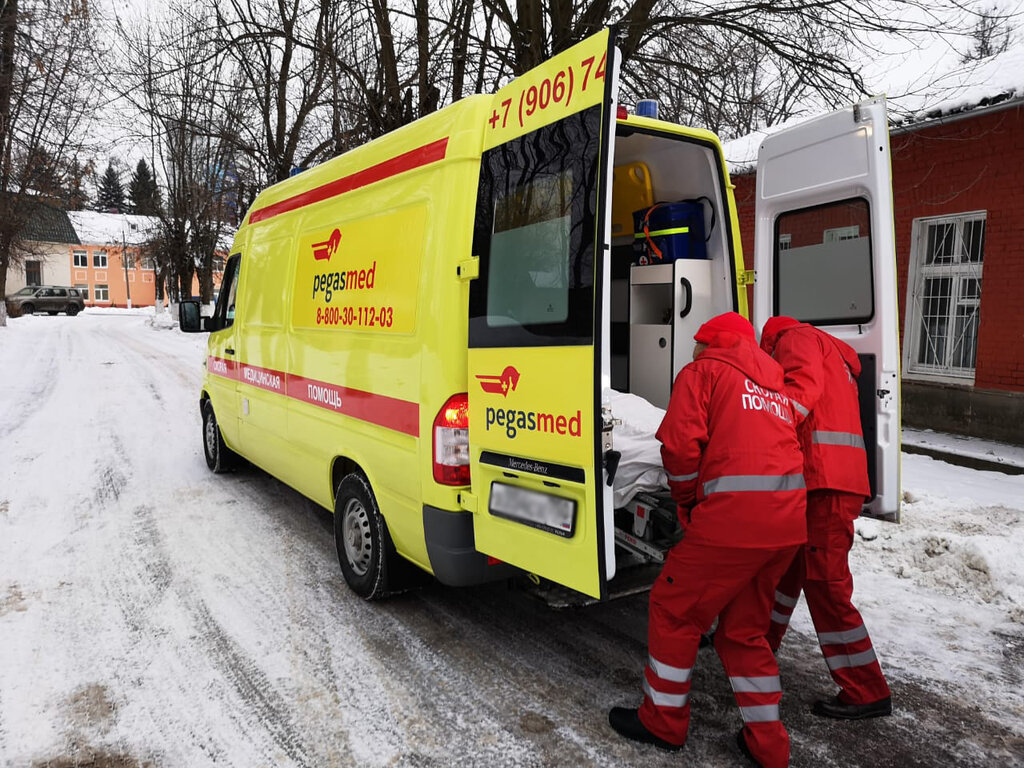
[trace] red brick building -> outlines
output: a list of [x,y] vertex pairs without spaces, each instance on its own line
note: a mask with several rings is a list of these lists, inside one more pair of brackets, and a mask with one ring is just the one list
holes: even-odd
[[[901,327],[903,415],[907,425],[1024,444],[1024,158],[1024,93],[1018,90],[960,106],[954,113],[922,118],[891,129],[892,166]],[[755,173],[733,171],[747,268],[752,268]]]

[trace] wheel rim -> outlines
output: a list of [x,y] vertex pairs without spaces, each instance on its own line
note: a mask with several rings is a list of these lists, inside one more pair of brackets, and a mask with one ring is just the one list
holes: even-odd
[[215,460],[217,456],[217,425],[212,413],[208,413],[205,428],[205,440],[207,453],[210,458]]
[[342,535],[346,558],[354,573],[358,576],[362,576],[366,574],[369,568],[372,554],[372,539],[370,521],[367,511],[361,502],[354,498],[348,501],[344,510],[342,524]]

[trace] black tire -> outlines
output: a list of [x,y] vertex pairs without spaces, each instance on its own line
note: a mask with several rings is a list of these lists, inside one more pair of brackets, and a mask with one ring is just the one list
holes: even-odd
[[23,315],[30,315],[34,314],[35,310],[35,306],[31,302],[27,302],[21,305],[21,311]]
[[69,304],[66,308],[65,312],[67,316],[76,316],[80,310],[77,304]]
[[380,512],[372,490],[366,478],[360,474],[354,473],[346,476],[339,485],[335,501],[334,522],[336,545],[341,569],[346,582],[353,592],[367,600],[374,600],[386,597],[390,594],[390,572],[394,567],[397,555],[385,522]]
[[204,400],[201,408],[203,424],[203,443],[205,459],[209,469],[216,473],[222,473],[234,470],[238,463],[238,456],[225,444],[210,400]]

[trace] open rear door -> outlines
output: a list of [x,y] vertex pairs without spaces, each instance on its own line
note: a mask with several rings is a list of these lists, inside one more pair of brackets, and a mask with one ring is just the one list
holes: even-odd
[[469,433],[473,493],[464,496],[473,512],[476,550],[598,599],[614,569],[611,490],[605,482],[600,380],[608,374],[607,351],[600,348],[605,262],[610,240],[607,195],[615,115],[616,52],[607,29],[574,46],[509,84],[495,96],[485,131],[473,249],[479,261],[478,275],[470,284],[469,335]]
[[850,344],[858,352],[863,368],[858,384],[873,500],[865,507],[869,515],[898,520],[900,497],[899,467],[900,425],[898,314],[890,156],[885,100],[880,97],[775,133],[764,140],[758,155],[755,242],[755,324],[759,330],[770,315],[787,315],[815,325]]

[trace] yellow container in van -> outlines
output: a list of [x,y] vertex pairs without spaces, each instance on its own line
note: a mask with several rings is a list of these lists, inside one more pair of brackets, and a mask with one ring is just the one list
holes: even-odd
[[[735,201],[718,138],[706,131],[618,113],[616,103],[619,55],[607,29],[576,45],[492,95],[468,98],[259,193],[235,238],[215,313],[204,325],[211,333],[201,396],[206,459],[213,470],[224,471],[240,455],[334,513],[339,561],[348,584],[366,599],[388,594],[407,562],[456,587],[528,573],[596,599],[614,594],[629,564],[657,562],[658,547],[631,546],[610,487],[620,458],[609,400],[613,387],[664,408],[675,373],[691,358],[693,333],[702,321],[723,311],[748,312]],[[719,219],[701,262],[629,267],[632,232],[612,233],[612,211],[635,204],[634,186],[609,184],[614,166],[646,167],[652,196],[662,201],[708,197]],[[806,191],[826,186],[834,199],[847,195],[817,160],[804,187],[768,188],[773,206],[791,198],[798,209],[819,204]],[[872,113],[874,133],[847,113],[841,138],[887,147],[883,105]],[[182,329],[199,330],[197,305],[182,304]],[[884,223],[886,191],[871,199],[873,213]],[[889,375],[893,363],[880,355],[878,376]],[[768,248],[763,275],[778,275]],[[881,328],[883,296],[874,315]]]

